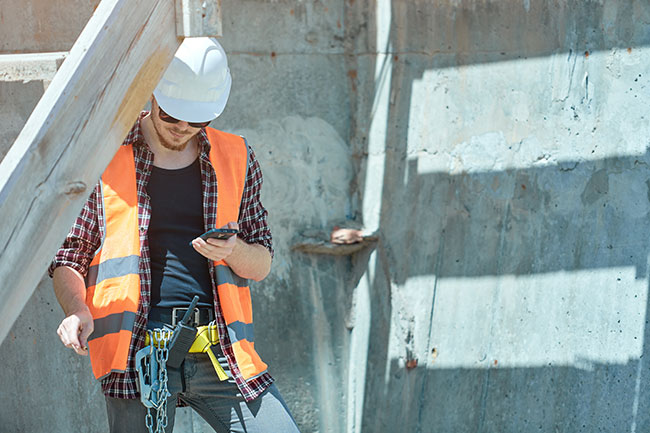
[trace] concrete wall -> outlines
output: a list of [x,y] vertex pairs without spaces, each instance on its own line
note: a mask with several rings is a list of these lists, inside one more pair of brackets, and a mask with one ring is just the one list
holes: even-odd
[[[271,276],[253,288],[259,349],[304,432],[574,432],[649,431],[648,296],[648,217],[650,198],[647,112],[650,42],[650,5],[642,0],[600,1],[340,0],[224,1],[224,46],[229,53],[234,85],[228,108],[213,126],[245,135],[255,148],[265,174],[263,201],[269,211],[277,249]],[[63,316],[52,295],[50,279],[44,279],[0,350],[0,363],[9,367],[0,376],[0,431],[105,431],[103,402],[85,359],[74,356],[59,344],[54,330]],[[308,255],[290,250],[292,245],[309,237],[325,238],[332,226],[352,219],[380,237],[377,245],[350,256]],[[42,90],[38,83],[0,83],[0,113],[12,120],[0,136],[5,151]],[[62,50],[75,38],[61,33],[63,47],[46,44],[27,34],[3,38],[3,52]],[[94,5],[60,2],[78,31]],[[200,419],[184,409],[174,431],[209,431]],[[2,34],[21,20],[8,18],[4,2],[0,16]]]
[[352,138],[354,153],[360,155],[355,204],[367,228],[381,232],[380,246],[355,266],[361,277],[355,292],[357,319],[352,335],[352,360],[365,367],[365,378],[349,392],[348,431],[463,432],[542,432],[648,431],[648,273],[648,148],[649,4],[643,1],[380,1],[352,5],[347,28],[360,32],[354,40],[350,68],[356,71],[355,129]]

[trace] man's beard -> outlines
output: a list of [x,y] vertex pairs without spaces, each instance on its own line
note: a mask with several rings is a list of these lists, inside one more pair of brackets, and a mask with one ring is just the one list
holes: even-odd
[[165,148],[170,150],[179,152],[184,150],[187,146],[190,141],[189,139],[181,144],[176,144],[168,141],[162,136],[157,127],[156,122],[152,122],[160,144]]

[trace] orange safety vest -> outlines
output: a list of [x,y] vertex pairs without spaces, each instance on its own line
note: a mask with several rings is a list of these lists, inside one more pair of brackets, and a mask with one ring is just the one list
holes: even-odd
[[[94,330],[89,338],[88,345],[94,376],[99,379],[111,373],[125,371],[140,294],[139,263],[140,250],[136,178],[132,145],[121,147],[103,174],[100,182],[105,222],[105,234],[101,245],[92,262],[86,279],[88,288],[86,302],[94,319]],[[224,261],[214,262],[218,299],[226,323],[236,362],[244,379],[249,380],[266,372],[267,366],[255,351],[250,290],[247,280],[236,275]],[[218,188],[218,208],[216,226],[221,227],[232,221],[237,221],[248,168],[248,149],[243,138],[206,127],[206,132],[211,146],[210,161],[216,173]]]

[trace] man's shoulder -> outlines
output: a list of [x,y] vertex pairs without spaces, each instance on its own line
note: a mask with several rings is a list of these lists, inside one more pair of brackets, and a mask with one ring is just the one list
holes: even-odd
[[252,153],[252,149],[245,138],[243,136],[226,132],[212,128],[206,126],[205,131],[205,137],[209,144],[209,146],[224,157],[229,157],[241,154],[242,157],[245,156],[247,160],[250,159]]
[[219,137],[228,140],[242,141],[247,144],[246,140],[243,136],[236,134],[230,133],[210,127],[206,127],[205,130],[208,137],[210,140],[210,137]]

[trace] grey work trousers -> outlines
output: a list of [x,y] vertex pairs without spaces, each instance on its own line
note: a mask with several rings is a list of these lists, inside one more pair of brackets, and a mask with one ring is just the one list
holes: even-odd
[[[188,354],[179,369],[168,368],[168,389],[172,396],[168,399],[167,408],[168,424],[164,432],[172,433],[175,415],[175,404],[177,398],[192,407],[216,432],[259,433],[299,433],[297,426],[285,403],[276,387],[272,385],[253,401],[247,403],[241,395],[233,379],[219,381],[211,362],[207,354]],[[148,433],[145,423],[146,409],[138,399],[121,399],[106,397],[107,411],[111,433]],[[219,361],[230,378],[230,372],[225,357],[219,348]],[[156,411],[152,410],[152,415],[155,421]]]

